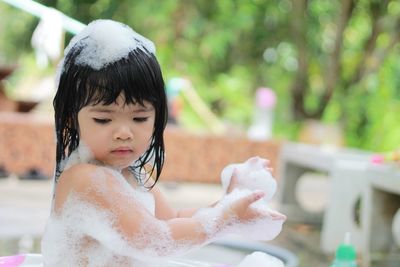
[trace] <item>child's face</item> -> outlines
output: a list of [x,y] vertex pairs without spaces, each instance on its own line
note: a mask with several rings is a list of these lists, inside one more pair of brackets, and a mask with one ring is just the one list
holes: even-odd
[[86,106],[79,111],[78,118],[80,133],[80,138],[90,149],[95,159],[109,166],[120,169],[128,167],[132,162],[136,160],[146,151],[149,146],[153,132],[155,117],[155,111],[153,106],[149,103],[144,102],[145,106],[138,104],[125,104],[124,96],[121,94],[115,103],[108,105],[99,104]]

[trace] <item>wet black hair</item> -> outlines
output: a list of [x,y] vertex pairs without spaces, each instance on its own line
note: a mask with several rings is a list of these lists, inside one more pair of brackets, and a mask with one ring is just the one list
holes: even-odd
[[[134,166],[128,168],[136,177],[141,174],[143,170],[152,175],[155,181],[151,188],[156,183],[160,175],[164,163],[165,153],[163,134],[168,118],[167,104],[164,81],[160,67],[155,55],[144,48],[137,48],[129,52],[127,56],[104,66],[98,70],[81,63],[77,64],[76,60],[82,52],[83,46],[75,46],[70,49],[64,59],[59,79],[59,85],[53,103],[55,114],[55,127],[57,143],[56,148],[56,165],[55,176],[56,182],[63,170],[62,162],[79,146],[79,136],[78,113],[84,106],[99,104],[109,105],[115,102],[122,92],[125,98],[125,104],[138,104],[143,105],[145,101],[151,103],[155,110],[155,119],[154,128],[149,148],[136,162]],[[145,165],[151,163],[152,167],[146,171]]]

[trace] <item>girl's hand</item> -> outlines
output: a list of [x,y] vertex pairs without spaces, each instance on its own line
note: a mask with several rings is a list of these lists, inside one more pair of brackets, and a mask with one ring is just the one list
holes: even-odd
[[[238,168],[235,168],[232,174],[232,176],[226,192],[227,194],[231,193],[234,189],[238,189],[242,188],[242,186],[239,182],[239,181],[238,177],[242,175],[243,175]],[[266,159],[261,159],[257,157],[253,157],[255,158],[252,158],[248,161],[256,161],[261,160],[263,161],[262,164],[263,167],[266,171],[271,172],[273,171],[273,168],[270,167],[270,161]]]
[[264,197],[265,193],[261,191],[255,191],[232,202],[231,205],[227,206],[223,215],[224,222],[228,222],[236,219],[241,222],[245,222],[253,220],[264,217],[268,215],[257,209],[250,207],[251,204]]

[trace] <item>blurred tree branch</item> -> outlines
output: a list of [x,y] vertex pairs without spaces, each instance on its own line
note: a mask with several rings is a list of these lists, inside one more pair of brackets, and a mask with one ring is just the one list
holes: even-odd
[[305,100],[309,85],[308,64],[307,57],[308,59],[307,30],[307,25],[306,18],[308,0],[293,0],[293,10],[292,25],[294,42],[297,47],[298,55],[298,70],[291,89],[294,103],[293,104],[294,119],[304,119],[308,118],[319,119],[322,117],[323,113],[331,98],[334,90],[340,78],[341,66],[341,56],[343,44],[344,32],[350,19],[356,3],[356,0],[343,0],[337,22],[335,40],[333,49],[328,58],[328,63],[326,66],[325,91],[320,97],[318,107],[312,111],[306,109]]
[[[335,36],[331,51],[326,55],[326,59],[320,63],[321,72],[323,77],[323,90],[317,96],[317,103],[313,108],[307,107],[307,96],[312,93],[313,88],[310,82],[310,57],[318,56],[310,45],[308,38],[310,31],[309,13],[308,13],[310,1],[304,0],[292,0],[293,7],[291,19],[292,39],[297,51],[298,68],[291,86],[292,104],[292,115],[295,120],[314,119],[321,119],[332,97],[336,90],[343,96],[347,95],[350,89],[361,82],[371,73],[377,72],[384,61],[395,46],[400,40],[399,25],[400,17],[393,23],[394,17],[388,15],[388,6],[391,0],[373,0],[361,3],[359,0],[348,0],[338,1],[340,7],[335,24]],[[370,31],[359,53],[359,58],[358,62],[352,70],[350,74],[343,72],[343,55],[346,31],[350,26],[350,22],[354,16],[361,16],[354,14],[356,8],[365,3],[367,4],[367,10],[371,24]],[[384,47],[377,47],[377,41],[379,36],[384,33],[389,34],[391,38]],[[346,116],[345,110],[342,116]]]

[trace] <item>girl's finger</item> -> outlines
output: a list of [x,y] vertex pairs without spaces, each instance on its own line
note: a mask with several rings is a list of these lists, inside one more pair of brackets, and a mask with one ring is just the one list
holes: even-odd
[[244,196],[243,203],[247,206],[248,206],[254,202],[264,197],[265,195],[266,194],[262,191],[257,190],[245,197]]
[[269,217],[273,220],[286,220],[287,216],[277,211],[273,210],[268,210],[267,212],[263,212],[264,216],[268,216]]
[[265,167],[269,167],[270,163],[270,160],[266,159],[263,159],[263,161],[262,166]]
[[239,169],[236,167],[234,167],[232,174],[231,181],[234,180],[232,181],[236,181],[237,177],[239,173]]
[[265,169],[270,172],[273,172],[273,168],[270,167],[266,167]]

